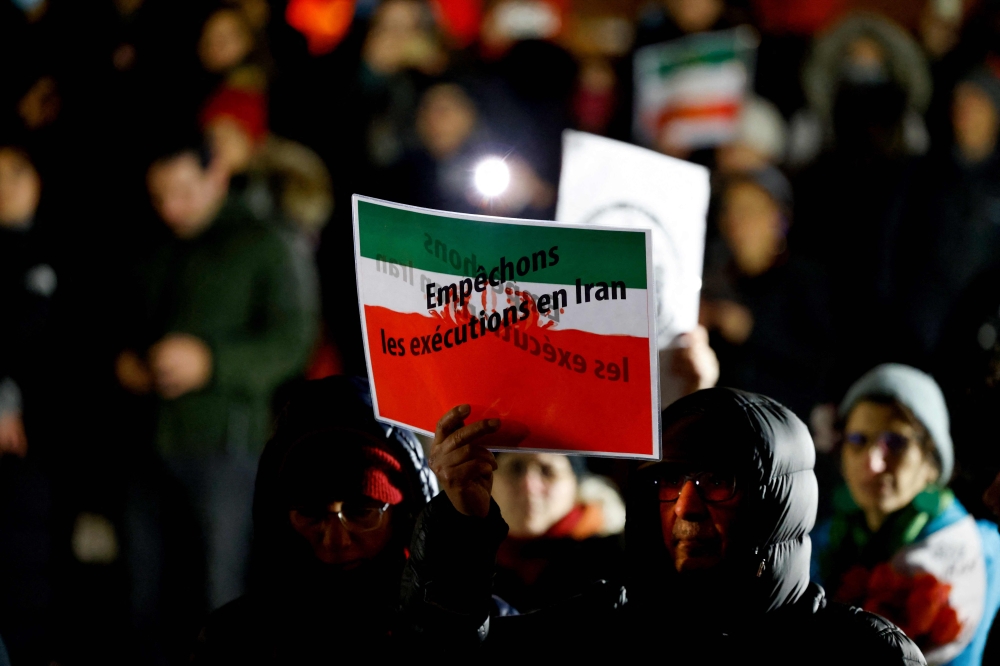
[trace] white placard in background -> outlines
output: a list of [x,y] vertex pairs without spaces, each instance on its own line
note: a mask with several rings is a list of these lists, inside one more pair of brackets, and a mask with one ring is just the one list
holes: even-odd
[[577,131],[568,130],[563,133],[563,152],[556,220],[569,223],[652,229],[652,246],[657,306],[657,345],[660,350],[661,396],[666,406],[675,397],[670,376],[669,349],[679,334],[692,330],[697,324],[704,253],[707,213],[710,195],[709,172],[706,168],[633,145]]

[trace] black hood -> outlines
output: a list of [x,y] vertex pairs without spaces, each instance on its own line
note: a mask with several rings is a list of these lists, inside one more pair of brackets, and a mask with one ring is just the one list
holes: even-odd
[[[814,524],[819,493],[814,472],[815,448],[805,424],[786,407],[767,397],[725,388],[714,388],[697,392],[679,400],[662,412],[663,451],[665,461],[678,454],[670,439],[670,429],[684,421],[683,428],[698,428],[696,457],[704,457],[707,463],[734,467],[745,496],[740,508],[740,532],[736,552],[730,556],[722,590],[724,606],[755,614],[770,612],[797,602],[808,588],[811,545],[809,534]],[[629,485],[626,536],[630,566],[629,599],[655,604],[681,583],[664,545],[657,498],[648,482],[650,465],[633,468]],[[692,451],[683,452],[690,459]]]
[[[365,586],[389,577],[388,586],[398,588],[398,578],[391,580],[393,567],[401,569],[414,518],[437,492],[437,481],[426,464],[421,446],[411,432],[375,421],[367,379],[338,376],[304,383],[290,398],[260,459],[253,503],[254,536],[251,557],[250,591],[295,598],[303,596],[351,597],[354,591],[362,593]],[[317,561],[305,540],[292,529],[288,517],[288,504],[282,471],[292,452],[305,440],[313,447],[318,438],[325,446],[351,448],[373,445],[390,453],[402,469],[398,482],[404,501],[393,509],[393,541],[376,560],[352,572],[339,573]],[[314,469],[309,478],[320,478]],[[329,595],[335,588],[342,593]]]

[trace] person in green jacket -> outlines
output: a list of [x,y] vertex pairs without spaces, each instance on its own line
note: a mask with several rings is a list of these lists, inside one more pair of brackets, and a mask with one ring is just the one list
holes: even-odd
[[136,319],[132,346],[119,354],[115,370],[120,384],[132,393],[157,395],[155,437],[158,451],[189,496],[199,518],[207,552],[208,602],[216,608],[242,594],[251,527],[251,508],[256,460],[270,432],[270,401],[277,386],[303,371],[316,336],[318,311],[314,282],[308,278],[315,268],[299,266],[289,245],[274,228],[255,220],[249,212],[227,198],[228,176],[196,145],[183,144],[162,153],[149,168],[146,181],[154,208],[172,234],[142,267],[142,309]]

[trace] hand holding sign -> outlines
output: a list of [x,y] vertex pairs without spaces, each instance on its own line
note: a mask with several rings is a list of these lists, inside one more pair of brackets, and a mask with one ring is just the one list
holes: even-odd
[[438,422],[434,440],[431,447],[429,464],[433,472],[437,475],[440,485],[456,509],[464,515],[485,517],[489,512],[493,478],[493,471],[498,467],[494,455],[484,446],[483,438],[500,429],[499,419],[485,419],[466,426],[463,421],[471,413],[470,405],[460,405],[447,412]]

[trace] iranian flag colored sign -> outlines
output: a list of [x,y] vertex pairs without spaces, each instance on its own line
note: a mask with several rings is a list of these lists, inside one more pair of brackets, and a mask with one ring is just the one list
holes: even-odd
[[730,30],[695,34],[660,44],[654,44],[638,49],[634,61],[635,90],[634,135],[639,143],[668,153],[714,146],[734,139],[740,112],[751,82],[757,43],[756,33],[746,26]]
[[456,404],[471,404],[470,420],[499,417],[503,425],[487,444],[492,449],[524,449],[622,457],[658,459],[660,454],[657,357],[650,231],[573,225],[449,213],[405,206],[354,195],[353,203],[358,290],[375,411],[379,419],[431,435],[439,418]]

